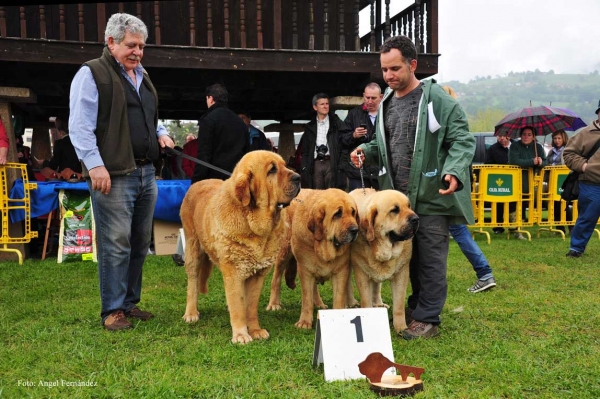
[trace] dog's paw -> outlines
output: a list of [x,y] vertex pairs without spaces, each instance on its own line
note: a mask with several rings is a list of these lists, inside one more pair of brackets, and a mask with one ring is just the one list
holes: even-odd
[[328,309],[328,307],[325,303],[321,302],[319,303],[315,303],[315,308],[320,309]]
[[249,334],[245,333],[237,333],[239,334],[234,334],[231,341],[235,344],[245,344],[250,342],[254,340],[253,339]]
[[295,323],[295,325],[296,327],[302,329],[311,329],[312,327],[312,320],[302,320],[302,319]]
[[268,339],[270,336],[267,330],[263,329],[255,329],[257,330],[252,330],[249,332],[253,339]]
[[269,303],[266,308],[267,311],[277,311],[282,309],[282,307],[280,303]]
[[373,305],[375,306],[373,307],[383,307],[387,309],[391,308],[390,307],[388,304],[382,303],[378,303]]
[[358,308],[360,307],[360,303],[354,298],[352,298],[352,300],[347,302],[347,308]]
[[184,314],[183,319],[186,323],[194,323],[198,321],[199,319],[199,312],[194,313],[196,314]]

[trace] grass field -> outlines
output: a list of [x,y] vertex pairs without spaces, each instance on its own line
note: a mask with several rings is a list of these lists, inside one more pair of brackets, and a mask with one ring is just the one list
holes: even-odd
[[[375,398],[365,380],[326,383],[322,368],[311,367],[315,330],[301,331],[294,327],[300,312],[300,290],[281,289],[285,309],[277,313],[264,311],[268,298],[268,284],[262,289],[260,322],[271,334],[270,339],[242,346],[230,344],[231,333],[221,277],[217,270],[210,279],[208,295],[199,297],[201,320],[190,326],[182,321],[185,305],[186,276],[183,268],[175,266],[170,257],[149,256],[145,266],[142,308],[155,312],[157,318],[136,324],[134,330],[112,333],[102,330],[99,321],[99,299],[96,265],[88,262],[57,264],[55,259],[25,261],[23,265],[13,262],[1,262],[0,270],[0,397],[5,398],[351,398]],[[600,240],[594,235],[585,255],[578,259],[567,259],[568,242],[546,233],[530,242],[494,237],[490,246],[482,237],[476,237],[492,266],[499,286],[489,292],[470,294],[466,290],[475,280],[474,273],[455,243],[451,242],[448,277],[449,291],[439,338],[407,342],[392,334],[395,362],[424,367],[424,390],[416,398],[600,398],[600,283]],[[324,301],[331,305],[331,285],[327,282],[321,289]],[[384,301],[392,303],[388,285],[384,289]],[[74,383],[94,386],[70,386]]]

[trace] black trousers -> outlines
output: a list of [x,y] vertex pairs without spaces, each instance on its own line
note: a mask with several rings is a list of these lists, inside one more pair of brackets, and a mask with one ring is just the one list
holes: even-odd
[[413,239],[413,250],[410,265],[410,277],[412,292],[408,299],[408,306],[413,309],[412,316],[415,320],[436,324],[441,322],[440,316],[447,297],[447,263],[449,248],[449,222],[447,216],[435,216],[419,215],[420,220],[417,232]]

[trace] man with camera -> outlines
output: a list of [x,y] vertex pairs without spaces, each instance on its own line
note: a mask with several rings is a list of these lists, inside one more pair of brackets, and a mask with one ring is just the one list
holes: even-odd
[[301,167],[302,185],[307,188],[318,189],[336,188],[345,189],[346,185],[345,166],[340,165],[340,157],[339,132],[347,129],[345,123],[334,113],[329,113],[329,96],[324,93],[317,93],[312,100],[313,108],[317,113],[315,118],[305,125],[305,130],[303,135],[301,151],[302,156]]

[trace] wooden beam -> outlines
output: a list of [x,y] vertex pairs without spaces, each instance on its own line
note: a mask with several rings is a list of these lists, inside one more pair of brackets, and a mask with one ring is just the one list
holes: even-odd
[[[378,53],[357,52],[282,50],[232,49],[162,45],[162,46],[147,45],[142,63],[146,67],[184,68],[191,69],[249,71],[336,72],[361,72],[374,73],[381,77],[379,58]],[[102,55],[103,43],[51,42],[7,38],[0,41],[0,61],[47,63],[79,65]],[[417,73],[433,75],[437,72],[437,55],[419,55],[419,60]],[[179,60],[175,64],[172,60]]]
[[36,95],[28,88],[8,87],[0,87],[0,99],[7,102],[22,103],[36,103],[37,101]]

